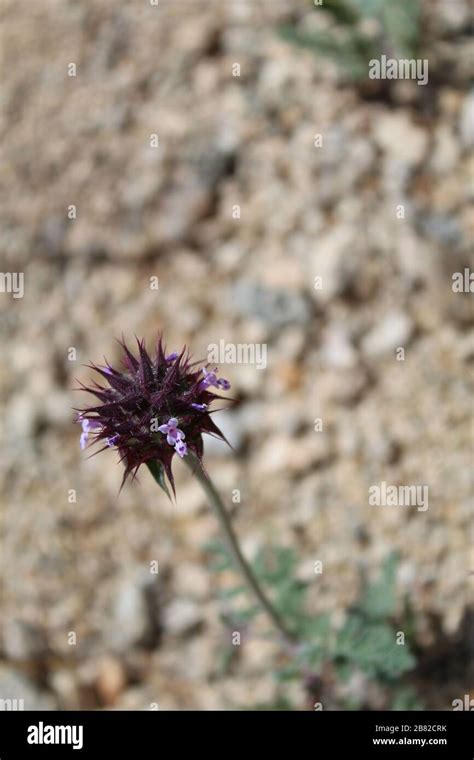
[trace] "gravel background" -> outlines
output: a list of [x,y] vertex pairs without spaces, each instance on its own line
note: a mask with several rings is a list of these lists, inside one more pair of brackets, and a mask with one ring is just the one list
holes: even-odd
[[[27,707],[78,708],[86,707],[231,709],[274,699],[277,689],[271,671],[279,652],[261,624],[247,636],[229,673],[218,664],[231,635],[221,621],[217,592],[225,581],[212,571],[204,546],[218,531],[198,486],[177,463],[178,504],[169,503],[145,471],[118,496],[121,474],[112,452],[88,460],[81,454],[70,408],[79,404],[75,379],[89,380],[86,362],[118,358],[114,337],[145,336],[150,343],[162,328],[170,351],[188,343],[196,357],[206,357],[209,342],[266,343],[268,368],[239,364],[224,368],[239,404],[218,417],[236,452],[209,442],[207,465],[230,504],[233,488],[243,497],[232,513],[247,554],[270,542],[296,547],[301,578],[311,581],[314,613],[330,609],[337,625],[360,589],[362,573],[375,578],[390,550],[400,551],[397,583],[400,611],[406,595],[411,600],[423,667],[418,675],[427,705],[444,709],[465,693],[470,601],[468,554],[472,536],[472,304],[467,293],[453,294],[451,274],[469,266],[468,243],[472,240],[473,96],[468,89],[467,1],[426,3],[432,77],[428,86],[395,81],[387,98],[370,98],[345,80],[333,63],[281,41],[276,26],[293,18],[312,24],[307,2],[161,2],[159,9],[140,2],[4,2],[2,6],[3,77],[0,269],[25,273],[24,299],[0,292],[0,524],[0,697],[24,696]],[[380,482],[429,485],[429,509],[371,507],[367,488]],[[371,707],[386,705],[384,692],[357,681]],[[304,710],[305,692],[293,684],[285,694]],[[324,573],[314,580],[313,563],[322,559]],[[159,577],[149,574],[150,561],[159,561]],[[323,433],[312,430],[317,416],[324,420]],[[314,148],[314,134],[323,134],[323,148]],[[67,219],[69,205],[76,205],[77,219]],[[159,290],[150,290],[150,277],[159,277]],[[77,77],[67,76],[69,63],[76,63]],[[398,346],[405,347],[405,361],[395,358]],[[241,77],[231,75],[235,62],[241,63]],[[70,346],[77,350],[77,361],[67,360]],[[159,148],[149,146],[152,133],[158,134]],[[68,503],[70,489],[76,489],[77,503]],[[313,288],[317,276],[323,277],[323,290]]]

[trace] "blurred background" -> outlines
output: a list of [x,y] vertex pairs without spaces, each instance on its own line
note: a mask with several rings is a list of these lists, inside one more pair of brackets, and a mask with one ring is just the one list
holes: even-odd
[[[263,620],[257,620],[237,650],[230,647],[227,601],[221,598],[230,572],[215,572],[207,547],[219,531],[199,487],[179,461],[175,466],[178,502],[169,502],[145,470],[118,495],[122,474],[113,451],[87,460],[70,409],[88,401],[71,389],[92,377],[86,362],[119,359],[115,337],[144,336],[150,346],[160,329],[171,352],[188,344],[196,358],[205,358],[210,343],[264,343],[269,348],[267,369],[241,363],[220,368],[238,403],[215,418],[236,450],[208,441],[205,460],[232,513],[248,557],[267,545],[294,548],[298,581],[308,584],[310,609],[315,618],[327,611],[337,629],[367,580],[376,579],[387,556],[397,553],[394,629],[408,631],[417,666],[404,678],[424,707],[446,709],[472,689],[472,590],[468,559],[472,533],[472,308],[468,292],[453,293],[452,274],[471,266],[474,95],[468,91],[472,51],[467,0],[325,2],[322,8],[302,0],[173,0],[117,2],[107,0],[20,2],[5,0],[2,4],[2,141],[0,270],[24,274],[24,298],[0,292],[1,513],[0,592],[0,698],[24,698],[25,708],[240,709],[260,704],[311,710],[311,692],[298,679],[282,684],[273,676],[281,655]],[[321,675],[325,709],[394,707],[390,689],[355,669],[345,682]],[[429,509],[369,507],[368,488],[380,482],[429,486]],[[429,80],[370,80],[367,60],[381,55],[429,60]],[[314,576],[314,561],[323,561],[324,573]]]

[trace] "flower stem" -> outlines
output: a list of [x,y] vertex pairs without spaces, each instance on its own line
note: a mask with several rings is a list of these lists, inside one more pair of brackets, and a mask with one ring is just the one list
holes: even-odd
[[203,488],[216,515],[227,542],[235,563],[239,569],[251,590],[287,645],[294,646],[297,642],[295,636],[288,628],[280,615],[262,589],[251,567],[244,556],[233,528],[230,517],[214,484],[202,469],[196,458],[190,453],[186,459],[192,471],[196,476]]

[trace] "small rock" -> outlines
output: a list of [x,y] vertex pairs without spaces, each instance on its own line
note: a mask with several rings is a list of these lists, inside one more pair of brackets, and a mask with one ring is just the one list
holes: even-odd
[[473,332],[459,338],[456,345],[456,351],[461,361],[465,362],[469,362],[474,360],[474,336]]
[[[198,515],[205,507],[207,503],[203,490],[201,486],[195,477],[189,477],[186,481],[181,484],[179,490],[179,496],[175,504],[167,500],[163,508],[166,514],[170,516],[190,517]],[[206,453],[206,441],[205,440],[204,447]],[[206,436],[206,439],[210,440],[210,436]]]
[[188,562],[179,562],[173,573],[174,588],[178,596],[190,595],[202,599],[207,597],[210,592],[210,576],[208,571],[203,569],[199,564]]
[[149,631],[150,624],[148,607],[143,583],[138,578],[126,577],[119,582],[113,606],[108,638],[111,647],[117,651],[125,651],[136,645],[146,637]]
[[464,0],[451,0],[451,2],[445,3],[441,3],[437,13],[437,21],[444,34],[449,33],[457,32],[458,34],[462,33],[463,28],[467,26],[472,18],[469,8],[470,4]]
[[196,177],[189,177],[187,182],[183,181],[180,185],[170,188],[164,196],[162,211],[153,226],[154,233],[159,241],[165,244],[176,243],[185,239],[196,222],[208,213],[211,205],[211,194],[209,190],[199,183]]
[[356,228],[351,224],[339,224],[319,239],[317,248],[310,259],[311,270],[309,273],[314,283],[314,294],[317,301],[326,304],[344,292],[347,288],[351,287],[357,277],[359,268],[353,250],[357,234]]
[[380,114],[374,123],[374,137],[377,144],[386,154],[411,167],[418,165],[423,160],[428,144],[428,137],[426,131],[413,123],[408,113],[394,111]]
[[6,423],[6,428],[10,430],[14,431],[16,437],[23,439],[30,438],[33,436],[34,429],[37,417],[37,410],[34,402],[30,396],[23,394],[16,394],[11,400],[8,406],[8,411]]
[[358,366],[344,370],[338,369],[328,369],[321,377],[319,382],[321,399],[323,399],[327,402],[334,402],[344,404],[351,405],[359,401],[365,392],[369,385],[370,379],[368,372],[364,367]]
[[459,151],[457,141],[452,131],[447,126],[443,125],[436,130],[434,148],[430,162],[432,169],[436,172],[441,174],[453,169],[458,159]]
[[464,100],[460,116],[459,129],[461,143],[464,149],[468,149],[474,146],[474,90],[468,94]]
[[206,636],[195,636],[182,643],[180,647],[182,675],[188,680],[194,682],[206,682],[216,665],[216,650],[215,643]]
[[39,243],[43,245],[49,256],[54,256],[61,254],[67,230],[67,222],[63,216],[54,215],[52,216],[48,216],[39,234]]
[[261,320],[272,328],[280,328],[287,325],[306,322],[309,318],[309,305],[298,290],[269,289],[253,281],[240,281],[232,289],[231,301],[236,312],[244,316],[255,318]]
[[396,254],[399,271],[403,278],[410,285],[418,281],[424,282],[433,276],[433,254],[431,244],[409,227],[404,227],[399,232],[399,243],[396,248]]
[[184,635],[189,633],[198,627],[202,620],[200,611],[198,605],[193,601],[189,599],[176,599],[168,605],[164,613],[164,628],[169,634],[176,635]]
[[426,214],[421,222],[421,228],[425,236],[433,240],[440,245],[449,246],[459,245],[462,237],[462,234],[459,222],[455,217],[448,214],[434,212]]
[[304,377],[300,362],[282,360],[276,365],[274,374],[269,379],[268,386],[268,395],[273,395],[276,393],[279,397],[283,393],[294,391],[301,387]]
[[39,630],[25,622],[13,619],[5,621],[3,628],[3,649],[7,658],[13,660],[29,660],[45,652],[46,648],[44,638]]
[[336,438],[336,448],[339,455],[346,458],[353,458],[357,456],[361,446],[361,435],[359,429],[349,426],[342,425],[338,427]]
[[256,471],[263,473],[276,473],[286,469],[291,455],[292,455],[292,439],[284,435],[280,435],[267,440],[259,449],[258,455],[255,464]]
[[96,688],[102,703],[106,706],[113,705],[117,700],[124,689],[126,682],[126,676],[122,664],[118,659],[109,656],[105,656],[98,662],[97,671]]
[[293,474],[303,471],[312,466],[318,466],[327,460],[331,454],[331,442],[327,434],[315,432],[302,436],[293,439],[284,435],[274,436],[263,444],[258,454],[255,464],[256,472],[275,474],[284,471]]
[[365,336],[362,342],[362,348],[365,354],[370,357],[376,357],[390,352],[401,346],[405,347],[411,336],[413,330],[413,326],[410,318],[404,312],[393,312],[389,314]]
[[[41,692],[34,686],[30,680],[15,670],[2,666],[0,669],[0,711],[13,709],[24,710],[55,710],[56,706],[54,698],[49,694],[45,692]],[[8,700],[12,700],[11,704]]]
[[322,362],[327,366],[334,368],[341,368],[341,369],[353,367],[357,362],[357,353],[351,343],[350,338],[346,331],[340,326],[336,325],[332,325],[324,331],[320,353]]
[[65,669],[61,669],[52,672],[49,678],[49,683],[51,688],[54,692],[58,700],[59,709],[64,710],[73,710],[77,708],[80,703],[80,698],[78,686],[76,679],[75,673]]
[[243,639],[242,657],[246,666],[251,670],[261,671],[266,662],[270,668],[271,660],[278,654],[278,645],[273,641],[254,638],[249,637],[247,640],[244,632]]
[[370,432],[364,446],[366,459],[372,464],[381,465],[386,465],[395,462],[399,454],[399,448],[396,442],[393,440],[381,429],[376,428]]
[[300,355],[304,350],[306,341],[305,334],[299,327],[289,327],[280,333],[275,349],[277,354],[283,355],[290,360],[296,361]]

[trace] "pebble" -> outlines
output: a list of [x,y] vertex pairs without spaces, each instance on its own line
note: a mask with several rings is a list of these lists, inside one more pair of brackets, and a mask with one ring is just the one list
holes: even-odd
[[131,575],[120,579],[117,583],[110,620],[108,626],[108,641],[113,650],[120,652],[126,651],[141,642],[148,634],[150,625],[149,612],[144,589],[144,583],[137,577]]
[[111,706],[115,704],[118,698],[124,689],[126,684],[126,677],[122,663],[116,658],[109,656],[103,656],[97,664],[97,670],[96,687],[101,703],[105,706]]
[[412,168],[420,164],[424,157],[428,146],[428,135],[425,129],[415,124],[407,112],[399,111],[381,113],[374,121],[373,134],[377,145],[389,156],[407,165]]
[[292,439],[285,435],[273,436],[262,445],[257,456],[255,464],[256,472],[274,474],[285,470],[292,474],[304,471],[310,467],[320,465],[330,457],[331,453],[330,442],[327,435],[316,432]]
[[409,316],[402,312],[390,312],[364,336],[361,346],[365,355],[371,358],[375,358],[394,351],[399,347],[405,348],[413,332],[413,325]]
[[210,576],[208,570],[197,563],[182,561],[173,569],[173,586],[176,596],[191,596],[197,599],[205,599],[210,593]]
[[23,660],[34,659],[45,653],[46,649],[44,640],[38,628],[23,621],[12,619],[4,622],[2,633],[3,635],[3,649],[7,657],[13,660]]
[[445,125],[441,125],[436,131],[435,136],[434,148],[430,160],[431,167],[437,174],[442,174],[454,169],[459,157],[459,151],[458,142],[452,130]]
[[239,314],[261,320],[271,328],[281,328],[287,325],[306,322],[309,318],[309,307],[306,301],[299,291],[266,288],[256,282],[246,281],[240,281],[232,288],[231,300],[232,308]]
[[461,242],[462,236],[462,232],[459,221],[456,217],[449,214],[438,212],[426,214],[422,220],[421,225],[422,230],[425,235],[441,245],[446,246],[456,246]]
[[188,634],[197,628],[202,620],[200,609],[196,602],[190,599],[181,598],[177,598],[170,603],[164,610],[164,627],[166,632],[170,635],[174,635],[179,636]]
[[32,710],[54,710],[57,706],[53,695],[43,691],[38,690],[34,684],[25,676],[11,668],[4,666],[0,666],[0,711],[9,709],[8,703],[2,702],[1,700],[16,700],[14,704],[18,705],[17,709]]
[[357,362],[357,353],[351,342],[350,338],[346,330],[340,325],[331,325],[325,331],[322,337],[322,343],[320,351],[321,360],[324,365],[334,368],[341,369],[354,367]]
[[356,227],[352,224],[340,224],[320,237],[313,253],[307,260],[310,267],[309,275],[313,285],[313,295],[317,302],[326,305],[350,286],[357,274],[357,265],[353,250],[354,241],[357,237]]
[[459,123],[459,131],[462,147],[467,150],[474,146],[474,89],[464,99],[461,111]]

